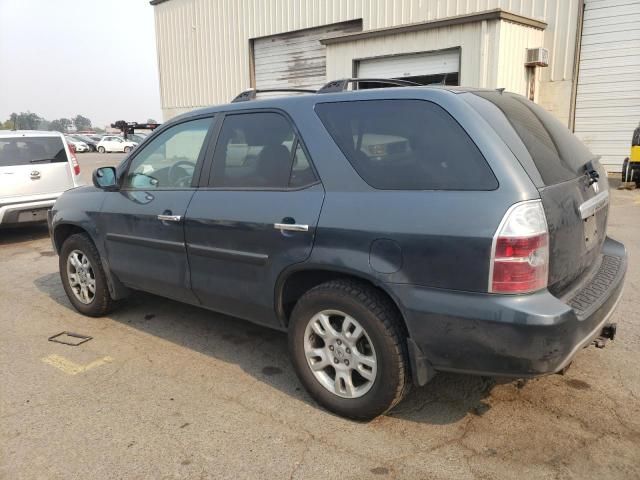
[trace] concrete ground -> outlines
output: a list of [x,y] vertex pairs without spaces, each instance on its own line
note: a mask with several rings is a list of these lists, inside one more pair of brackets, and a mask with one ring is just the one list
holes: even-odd
[[[612,321],[619,322],[618,339],[602,350],[591,348],[581,351],[565,376],[554,375],[526,382],[506,381],[440,373],[428,386],[415,391],[389,414],[365,424],[339,418],[319,408],[300,387],[287,358],[285,336],[235,319],[146,294],[138,294],[109,317],[97,319],[80,316],[71,308],[59,280],[57,262],[44,227],[0,232],[0,479],[221,478],[326,478],[525,479],[640,478],[640,264],[640,192],[613,191],[609,234],[627,244],[631,258],[624,297]],[[49,342],[48,337],[65,330],[93,336],[93,340],[76,347]],[[80,154],[84,174],[90,174],[89,162],[107,162]]]

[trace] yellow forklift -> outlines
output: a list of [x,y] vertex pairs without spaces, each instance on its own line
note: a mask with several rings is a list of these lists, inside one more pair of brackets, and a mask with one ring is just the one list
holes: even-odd
[[622,168],[622,179],[623,185],[625,184],[635,183],[636,187],[640,188],[640,123],[634,131],[631,144],[631,151],[630,156],[624,160]]

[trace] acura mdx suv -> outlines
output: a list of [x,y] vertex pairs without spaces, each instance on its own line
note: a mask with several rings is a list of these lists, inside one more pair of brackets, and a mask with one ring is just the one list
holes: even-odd
[[615,329],[608,321],[621,295],[627,261],[624,246],[606,235],[610,193],[605,172],[595,156],[552,115],[521,96],[501,91],[440,87],[410,87],[344,91],[332,83],[315,93],[256,99],[255,91],[242,94],[233,103],[187,113],[162,125],[116,168],[104,167],[94,172],[93,185],[67,192],[57,200],[49,220],[64,289],[75,309],[89,316],[103,316],[133,290],[142,290],[288,332],[290,357],[302,384],[316,401],[329,410],[351,418],[368,419],[388,411],[402,399],[411,385],[424,385],[439,371],[514,377],[529,377],[563,371],[582,347],[613,337]]

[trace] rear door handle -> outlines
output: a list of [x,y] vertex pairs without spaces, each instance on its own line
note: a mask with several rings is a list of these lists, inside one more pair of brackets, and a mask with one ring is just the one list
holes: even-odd
[[287,231],[306,232],[310,229],[308,225],[300,224],[276,223],[274,223],[274,228],[283,231]]
[[171,215],[159,214],[161,215],[157,215],[157,219],[163,221],[176,222],[180,222],[182,217],[179,215]]

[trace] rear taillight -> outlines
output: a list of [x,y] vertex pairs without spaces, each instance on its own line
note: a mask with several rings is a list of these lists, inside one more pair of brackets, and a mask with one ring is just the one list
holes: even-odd
[[73,167],[73,171],[76,176],[80,174],[80,168],[76,155],[75,147],[73,144],[69,143],[68,145],[71,156],[71,162]]
[[490,293],[529,293],[546,287],[548,279],[549,251],[548,231],[545,214],[540,200],[521,202],[511,207],[505,215],[495,235],[493,242],[490,269]]

